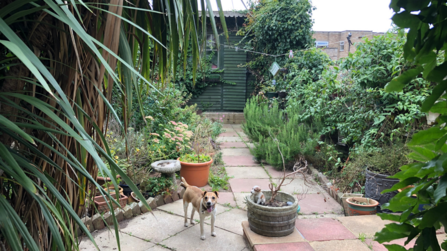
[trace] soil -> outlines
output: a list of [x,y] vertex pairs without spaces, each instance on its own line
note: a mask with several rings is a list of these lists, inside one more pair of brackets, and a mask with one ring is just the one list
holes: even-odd
[[[224,166],[225,165],[211,165],[210,170],[210,171],[213,175],[220,176],[218,177],[222,178],[226,175],[220,172]],[[230,185],[228,183],[228,190],[226,190],[221,187],[218,192],[232,192]],[[210,188],[209,192],[210,191],[212,190],[210,186],[209,185],[205,186]]]
[[267,204],[264,206],[271,207],[283,207],[287,206],[287,202],[279,201],[275,199],[274,199],[271,204]]
[[354,199],[351,199],[350,202],[351,202],[358,205],[369,205],[369,203],[365,202],[358,201]]

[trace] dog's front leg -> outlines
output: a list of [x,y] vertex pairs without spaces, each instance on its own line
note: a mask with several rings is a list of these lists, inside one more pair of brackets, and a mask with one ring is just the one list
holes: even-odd
[[211,215],[211,235],[214,237],[216,237],[216,232],[215,234],[214,228],[216,216],[216,212],[214,210],[213,213]]
[[199,210],[200,220],[200,227],[201,239],[204,240],[206,239],[206,237],[204,233],[204,221],[205,217],[202,213],[201,215]]

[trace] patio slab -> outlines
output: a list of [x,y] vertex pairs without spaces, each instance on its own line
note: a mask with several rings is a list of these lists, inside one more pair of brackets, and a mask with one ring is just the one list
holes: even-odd
[[268,175],[262,167],[226,167],[226,169],[227,175],[236,179],[269,179]]
[[[109,251],[118,250],[116,241],[115,232],[114,230],[110,231],[109,229],[105,228],[105,229],[92,233],[92,235],[96,243],[100,250],[105,251]],[[124,246],[126,249],[134,251],[145,251],[154,246],[155,244],[146,241],[130,235],[123,233],[119,234],[120,241],[120,245],[123,250]],[[93,244],[87,237],[83,237],[80,246],[80,250],[86,251],[90,251],[97,250]]]
[[299,212],[305,215],[314,214],[338,214],[343,215],[343,207],[338,203],[330,196],[325,196],[321,194],[309,194],[305,195],[304,199],[300,200],[299,204],[301,208]]
[[334,240],[332,241],[311,242],[310,244],[315,251],[329,251],[327,250],[336,251],[372,251],[366,246],[367,245],[359,240]]
[[245,203],[244,202],[246,196],[250,196],[252,194],[250,193],[234,193],[234,196],[236,200],[236,203],[239,208],[239,209],[246,210],[247,207]]
[[305,242],[301,242],[297,243],[285,243],[273,244],[255,245],[254,248],[255,251],[271,251],[275,250],[288,251],[298,251],[296,250],[303,251],[314,251],[314,250],[309,243]]
[[246,148],[230,148],[222,149],[221,151],[224,157],[225,156],[251,156],[250,150],[249,149],[245,147]]
[[178,250],[199,251],[207,250],[238,251],[244,249],[246,246],[243,236],[219,229],[215,229],[216,233],[216,237],[211,236],[211,232],[209,224],[204,226],[204,232],[206,237],[205,241],[200,239],[200,227],[198,223],[194,226],[176,235],[161,242],[161,244],[174,249]]
[[218,203],[219,204],[223,205],[228,204],[232,207],[236,207],[236,202],[235,200],[232,192],[219,192],[219,196]]
[[[216,141],[220,143],[221,142],[243,142],[243,141],[239,136],[236,136],[232,137],[218,137]],[[248,139],[243,139],[246,141],[248,141]]]
[[219,137],[239,137],[239,136],[237,132],[233,130],[229,130],[231,131],[222,132],[224,133],[219,134]]
[[[308,176],[306,177],[307,181],[307,183],[306,184],[303,178],[299,176],[292,181],[288,180],[284,181],[283,186],[281,186],[281,190],[280,191],[289,193],[293,195],[297,195],[303,193],[311,194],[322,193],[323,189],[319,187],[319,186],[312,178]],[[278,179],[273,179],[273,180],[277,185],[278,183]]]
[[269,190],[267,186],[271,183],[269,179],[230,179],[229,182],[234,193],[241,192],[251,192],[252,188],[256,185],[260,187],[261,187],[262,190]]
[[224,155],[223,154],[222,159],[225,164],[225,166],[259,166],[259,164],[254,161],[253,156],[249,155],[239,156],[228,156]]
[[236,148],[247,148],[247,145],[243,142],[221,142],[223,143],[219,143],[221,144],[219,145],[221,149]]
[[[241,224],[242,221],[247,221],[247,213],[246,211],[235,208],[220,214],[216,217],[215,226],[216,227],[223,229],[236,234],[243,235],[243,230]],[[210,219],[208,219],[204,222],[210,224]]]
[[383,229],[386,225],[392,222],[388,220],[382,220],[379,216],[375,215],[364,215],[366,216],[361,216],[343,217],[338,220],[347,228],[358,238],[360,234],[364,234],[366,238],[372,238],[375,234],[377,232]]
[[[176,215],[171,214],[158,210],[153,210],[153,215],[149,213],[144,214],[131,219],[120,223],[121,231],[136,237],[156,243],[158,243],[167,238],[187,229],[183,223],[183,217]],[[196,213],[195,218],[198,219],[198,218]]]
[[[277,170],[272,166],[268,165],[264,165],[265,168],[272,178],[282,178],[285,172]],[[286,170],[286,175],[292,172],[293,171]],[[293,178],[293,176],[290,176],[286,178],[289,179]]]
[[334,219],[326,218],[317,218],[313,219],[300,219],[296,220],[296,226],[298,230],[303,235],[306,240],[313,241],[322,241],[337,240],[356,239],[356,237],[344,226],[338,221]]
[[171,250],[158,245],[155,245],[155,246],[147,250],[148,251],[169,251]]
[[249,243],[252,247],[257,245],[272,244],[284,243],[288,243],[307,242],[296,229],[293,233],[287,236],[281,237],[272,237],[262,236],[255,233],[250,229],[248,221],[243,221],[242,224],[243,231],[249,242]]

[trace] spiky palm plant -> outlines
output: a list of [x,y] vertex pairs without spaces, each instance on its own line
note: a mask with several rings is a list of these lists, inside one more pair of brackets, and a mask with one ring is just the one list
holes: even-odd
[[[78,250],[77,226],[93,240],[92,236],[80,220],[85,211],[85,202],[90,192],[97,186],[110,203],[118,203],[96,183],[96,175],[101,172],[111,178],[117,193],[117,174],[136,191],[136,187],[112,159],[104,135],[107,129],[107,121],[112,115],[120,122],[110,104],[113,86],[117,84],[121,91],[125,115],[121,128],[126,127],[132,111],[132,91],[144,88],[153,88],[151,77],[153,66],[158,63],[158,75],[164,83],[170,74],[175,74],[179,51],[190,45],[194,48],[193,61],[199,60],[199,46],[204,40],[199,41],[198,4],[196,0],[156,0],[152,1],[126,0],[96,0],[85,2],[78,0],[2,0],[0,6],[0,250]],[[201,1],[202,11],[208,10],[212,16],[209,0]],[[115,232],[119,233],[115,218]],[[210,19],[215,30],[214,19]],[[137,197],[144,199],[138,191]],[[109,170],[103,160],[109,164]]]

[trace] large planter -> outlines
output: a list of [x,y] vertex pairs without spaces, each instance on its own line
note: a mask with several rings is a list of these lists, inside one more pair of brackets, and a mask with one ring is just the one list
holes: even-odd
[[380,206],[390,201],[389,200],[397,194],[397,190],[389,193],[381,194],[382,191],[391,188],[395,184],[399,182],[399,179],[392,179],[388,178],[387,179],[388,175],[379,174],[366,170],[365,193],[365,198],[371,198],[379,202]]
[[[103,196],[97,196],[95,197],[94,198],[94,202],[97,209],[99,213],[107,212],[110,211],[110,210]],[[128,197],[124,195],[119,195],[119,201],[118,201],[121,207],[123,208],[125,207],[127,203]],[[108,197],[106,197],[108,202],[112,204],[113,209],[115,209],[119,206],[116,203],[109,201]],[[110,193],[110,194],[116,201],[116,193]]]
[[180,176],[184,178],[188,184],[199,187],[202,187],[208,184],[209,172],[211,164],[213,163],[213,159],[210,160],[210,161],[202,163],[191,163],[183,162],[179,160],[181,165],[180,174]]
[[[277,237],[287,236],[295,231],[295,222],[297,217],[298,205],[298,200],[293,196],[287,193],[282,192],[278,192],[276,199],[283,202],[289,201],[293,203],[292,205],[283,207],[270,207],[257,204],[252,200],[251,196],[247,196],[247,213],[249,225],[251,230],[256,233],[264,236]],[[267,202],[271,196],[271,191],[262,191],[265,196]]]
[[[123,194],[127,196],[130,196],[132,192],[132,190],[129,185],[122,183],[121,182],[120,187],[124,188],[123,189]],[[139,188],[140,184],[136,184],[137,188]]]
[[267,98],[272,99],[273,98],[277,98],[278,97],[278,93],[274,92],[267,92],[266,94]]
[[[349,214],[350,216],[363,215],[373,215],[377,213],[377,207],[379,204],[376,200],[368,198],[356,197],[352,197],[345,200],[348,204],[349,210]],[[362,205],[354,203],[353,204],[353,200],[366,203],[366,205]]]

